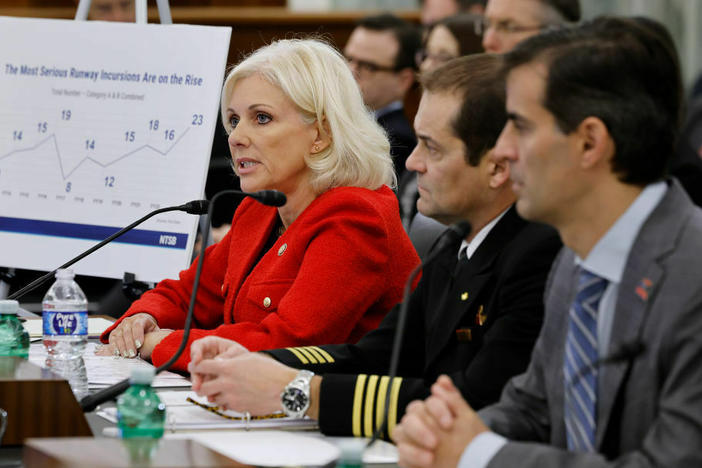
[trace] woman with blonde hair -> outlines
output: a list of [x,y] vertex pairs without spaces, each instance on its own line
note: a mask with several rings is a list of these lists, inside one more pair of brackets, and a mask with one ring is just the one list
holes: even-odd
[[[387,311],[401,299],[403,282],[419,260],[401,225],[396,198],[392,191],[395,181],[387,137],[363,105],[361,94],[342,55],[330,45],[310,40],[279,40],[254,52],[230,71],[222,92],[222,117],[228,133],[233,166],[245,191],[272,189],[284,192],[288,202],[281,208],[266,207],[251,199],[244,200],[235,212],[230,231],[223,240],[206,250],[190,341],[209,335],[231,338],[251,350],[325,343],[355,342],[366,332],[376,327]],[[159,365],[171,357],[180,342],[196,264],[181,273],[178,280],[164,280],[132,305],[122,318],[103,334],[102,341],[111,344],[107,351],[131,358],[139,353]],[[185,370],[190,355],[187,349],[173,367]],[[312,347],[308,351],[314,360],[319,351]]]

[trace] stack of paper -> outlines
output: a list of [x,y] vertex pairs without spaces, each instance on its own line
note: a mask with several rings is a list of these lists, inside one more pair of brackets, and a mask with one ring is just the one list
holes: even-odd
[[[132,369],[136,367],[154,367],[140,358],[131,359],[109,356],[99,356],[95,354],[97,343],[89,342],[86,347],[83,357],[85,364],[89,388],[99,388],[108,386],[130,377]],[[190,387],[190,382],[182,376],[166,371],[158,374],[155,378],[152,386],[156,388],[173,387]],[[42,367],[46,367],[47,353],[42,343],[32,343],[30,346],[29,361]]]

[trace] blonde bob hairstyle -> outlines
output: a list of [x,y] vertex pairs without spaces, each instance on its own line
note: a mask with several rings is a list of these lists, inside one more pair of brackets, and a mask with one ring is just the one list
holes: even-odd
[[233,131],[226,112],[236,81],[258,74],[277,87],[297,106],[303,120],[308,123],[317,122],[321,132],[329,133],[330,145],[318,153],[306,155],[305,162],[312,172],[311,185],[317,195],[333,187],[354,186],[374,190],[385,184],[394,188],[396,180],[387,136],[364,105],[360,91],[344,58],[338,51],[328,44],[315,39],[288,39],[276,41],[255,51],[232,69],[225,81],[222,93],[221,110],[223,123],[228,133]]

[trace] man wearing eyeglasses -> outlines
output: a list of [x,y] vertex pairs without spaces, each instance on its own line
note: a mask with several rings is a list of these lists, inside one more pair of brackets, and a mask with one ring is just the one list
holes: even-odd
[[361,19],[352,33],[344,50],[344,54],[360,88],[366,105],[374,112],[379,124],[385,129],[389,136],[391,144],[391,152],[399,180],[405,169],[405,161],[417,143],[412,127],[404,113],[403,102],[405,96],[414,83],[416,69],[415,56],[421,45],[421,36],[417,27],[389,13]]
[[579,21],[581,15],[579,0],[488,0],[483,22],[478,25],[482,28],[483,39],[482,43],[486,52],[499,53],[506,53],[513,49],[518,43],[527,38],[537,34],[546,28]]

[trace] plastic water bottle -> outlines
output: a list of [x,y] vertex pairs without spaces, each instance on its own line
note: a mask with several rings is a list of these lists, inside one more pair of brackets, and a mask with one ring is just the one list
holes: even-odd
[[130,379],[131,385],[117,400],[118,424],[122,439],[137,438],[148,438],[157,439],[162,437],[164,433],[165,415],[165,406],[151,386],[155,373],[154,368],[133,368]]
[[18,318],[19,302],[12,300],[0,300],[0,356],[15,356],[28,358],[29,346],[29,335]]
[[87,343],[88,323],[87,301],[86,296],[74,280],[74,272],[69,269],[59,269],[56,273],[56,280],[44,297],[42,306],[43,312],[43,342],[48,354],[59,359],[70,359],[82,356]]
[[66,380],[69,384],[77,400],[81,399],[89,394],[87,374],[85,363],[82,357],[70,359],[63,359],[47,355],[45,362],[45,367]]

